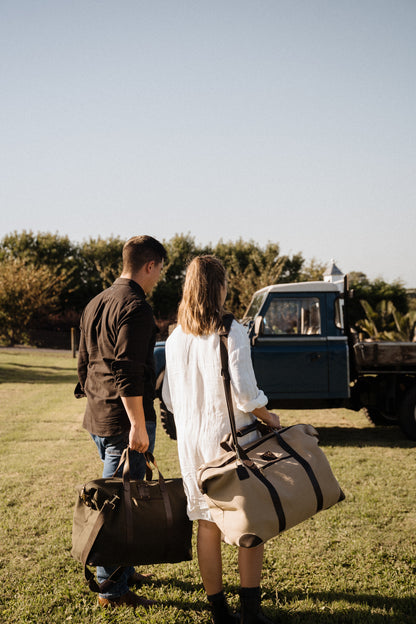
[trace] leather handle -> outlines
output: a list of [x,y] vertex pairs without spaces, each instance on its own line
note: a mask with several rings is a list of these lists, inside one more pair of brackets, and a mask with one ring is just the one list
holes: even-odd
[[[112,476],[113,479],[117,474],[121,466],[124,464],[123,468],[122,477],[123,483],[131,480],[130,459],[130,453],[131,449],[127,446],[123,451],[118,465],[115,471]],[[156,469],[159,477],[159,481],[164,481],[164,478],[157,464],[153,454],[149,451],[145,451],[144,455],[146,462],[146,480],[151,482],[153,475],[153,470]]]
[[[123,484],[123,492],[126,508],[126,529],[129,540],[133,541],[133,516],[132,503],[131,486],[130,482],[131,478],[130,465],[130,449],[128,446],[123,452],[120,462],[124,459],[123,476],[122,474]],[[167,524],[168,529],[173,525],[173,514],[169,497],[167,491],[165,480],[160,470],[152,453],[147,450],[144,454],[146,461],[146,480],[150,481],[152,479],[153,467],[158,471],[158,477],[159,485],[165,509]]]

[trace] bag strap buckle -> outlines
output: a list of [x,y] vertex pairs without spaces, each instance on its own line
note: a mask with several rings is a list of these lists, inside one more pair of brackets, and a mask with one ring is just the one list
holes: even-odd
[[115,509],[120,498],[118,495],[114,494],[113,498],[111,500],[109,499],[105,500],[104,505],[103,503],[102,509],[103,511],[106,507],[110,507],[112,511],[113,510]]

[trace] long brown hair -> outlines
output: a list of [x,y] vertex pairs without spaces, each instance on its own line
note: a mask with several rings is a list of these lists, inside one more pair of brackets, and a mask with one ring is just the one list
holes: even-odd
[[178,311],[178,321],[184,332],[196,335],[208,335],[216,331],[221,326],[221,319],[224,313],[221,304],[221,297],[222,289],[226,284],[226,271],[219,259],[211,255],[197,256],[190,262],[186,274],[182,299]]

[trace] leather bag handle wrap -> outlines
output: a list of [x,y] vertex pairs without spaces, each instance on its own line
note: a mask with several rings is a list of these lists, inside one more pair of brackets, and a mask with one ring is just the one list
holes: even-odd
[[[133,514],[131,490],[130,455],[130,450],[128,446],[123,452],[120,463],[124,460],[124,464],[122,477],[123,483],[123,493],[126,511],[126,528],[128,541],[132,542],[134,533],[133,524]],[[144,453],[146,461],[146,465],[151,475],[153,466],[158,470],[158,478],[160,490],[165,510],[167,526],[168,530],[173,526],[173,514],[171,505],[164,478],[158,467],[153,455],[148,451]],[[148,471],[145,476],[148,477]]]

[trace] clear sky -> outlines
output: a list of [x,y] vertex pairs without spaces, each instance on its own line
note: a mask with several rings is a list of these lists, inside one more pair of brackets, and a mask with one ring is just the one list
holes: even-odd
[[126,238],[143,232],[165,240],[177,233],[190,233],[198,243],[249,238],[263,245],[270,241],[279,243],[282,254],[302,252],[305,258],[327,262],[333,257],[343,271],[362,271],[372,278],[401,279],[407,287],[416,287],[416,0],[103,0],[0,0],[0,169],[1,237],[15,230],[58,232],[76,242],[92,237],[117,235]]

